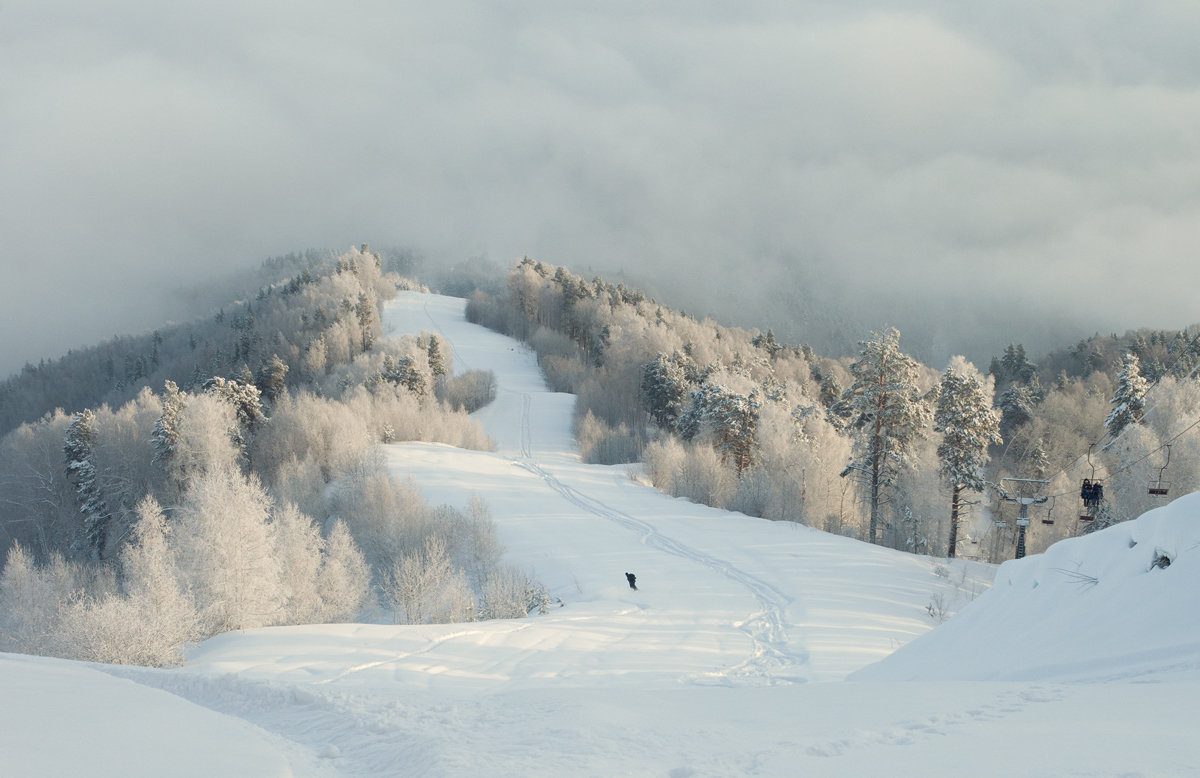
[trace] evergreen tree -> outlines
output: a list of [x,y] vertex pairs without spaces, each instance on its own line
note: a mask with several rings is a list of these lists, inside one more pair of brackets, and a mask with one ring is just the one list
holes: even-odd
[[274,404],[286,391],[286,377],[290,367],[275,353],[262,364],[255,383],[264,398],[270,403]]
[[1117,385],[1114,396],[1110,402],[1113,407],[1105,422],[1105,427],[1110,436],[1116,438],[1129,424],[1140,422],[1145,411],[1145,398],[1148,388],[1148,382],[1140,374],[1139,358],[1131,352],[1127,352],[1124,357],[1122,369],[1117,378]]
[[83,518],[84,531],[90,555],[98,562],[102,557],[107,540],[107,532],[112,516],[103,497],[94,460],[96,421],[92,411],[88,409],[75,414],[66,432],[63,451],[65,456],[67,477],[74,484],[81,514]]
[[179,391],[178,386],[172,381],[166,380],[162,400],[162,413],[155,423],[151,441],[155,450],[153,462],[161,466],[172,477],[176,484],[177,492],[182,493],[186,475],[181,471],[178,455],[178,447],[180,439],[180,425],[187,406],[186,396]]
[[238,427],[233,431],[235,444],[240,448],[245,464],[249,464],[249,446],[259,428],[267,419],[261,404],[261,392],[253,383],[239,379],[227,379],[217,375],[203,383],[203,390],[227,402],[234,408]]
[[449,372],[442,352],[441,339],[438,335],[431,335],[426,350],[429,367],[435,381],[447,377]]
[[659,354],[654,360],[644,366],[641,387],[650,414],[656,424],[664,430],[674,431],[684,408],[684,404],[688,391],[688,382],[686,366],[688,358],[677,351],[671,355]]
[[1007,439],[1019,427],[1032,419],[1035,405],[1035,397],[1028,386],[1013,383],[1001,394],[997,401],[997,405],[1001,413],[1000,429]]
[[748,397],[716,384],[706,383],[690,393],[688,407],[680,417],[677,426],[679,434],[686,440],[700,438],[708,441],[721,456],[721,462],[734,466],[739,475],[752,464],[756,446],[756,436],[760,403],[757,391],[752,391]]
[[869,542],[876,543],[881,506],[912,446],[921,435],[928,420],[929,412],[916,386],[918,363],[899,349],[900,332],[893,328],[882,334],[874,333],[870,340],[861,342],[860,358],[849,367],[855,383],[844,393],[841,403],[847,410],[850,429],[854,437],[854,457],[842,475],[858,472],[867,485],[870,505]]
[[981,492],[984,487],[983,472],[988,460],[988,445],[1002,443],[999,433],[999,419],[984,388],[974,377],[961,375],[949,368],[943,375],[939,388],[933,430],[943,433],[943,440],[937,451],[941,464],[940,472],[951,489],[951,513],[947,556],[953,558],[955,554],[962,492],[966,490]]

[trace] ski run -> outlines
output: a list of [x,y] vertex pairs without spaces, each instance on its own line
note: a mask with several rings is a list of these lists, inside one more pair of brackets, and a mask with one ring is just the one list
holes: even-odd
[[510,562],[543,582],[556,602],[548,614],[515,620],[427,626],[352,624],[268,628],[223,634],[191,649],[185,667],[167,670],[96,665],[0,653],[0,776],[667,776],[1200,776],[1200,495],[1187,495],[1128,524],[1055,545],[1048,553],[999,566],[909,555],[797,525],[754,519],[668,497],[639,481],[637,467],[582,465],[571,440],[573,396],[547,392],[533,355],[519,343],[466,322],[462,299],[404,292],[385,309],[388,334],[436,331],[451,344],[455,370],[492,370],[498,399],[475,415],[495,442],[494,452],[461,451],[441,444],[403,443],[384,447],[393,473],[414,483],[430,503],[464,506],[476,495],[486,501]]

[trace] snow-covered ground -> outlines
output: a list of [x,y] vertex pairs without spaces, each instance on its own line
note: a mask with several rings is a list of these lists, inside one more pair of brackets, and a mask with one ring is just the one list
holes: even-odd
[[[263,629],[219,636],[193,649],[186,667],[172,670],[100,666],[0,654],[0,775],[595,776],[997,776],[1200,775],[1200,618],[1200,495],[1189,496],[1139,520],[999,568],[914,557],[797,526],[752,519],[666,497],[635,481],[630,468],[581,465],[570,437],[571,396],[546,392],[532,355],[515,342],[464,322],[462,300],[406,293],[390,304],[384,321],[392,333],[437,330],[452,344],[456,369],[492,369],[500,387],[497,401],[477,415],[497,444],[495,452],[473,452],[417,442],[388,447],[389,462],[434,501],[464,506],[474,493],[486,499],[510,561],[532,571],[562,603],[547,615],[522,620],[435,626],[334,625]],[[936,631],[928,606],[953,612],[984,590],[994,573],[997,585]],[[626,571],[637,574],[638,591],[627,588]]]

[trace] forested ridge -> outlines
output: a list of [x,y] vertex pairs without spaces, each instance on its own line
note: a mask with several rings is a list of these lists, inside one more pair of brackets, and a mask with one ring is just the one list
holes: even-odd
[[[379,307],[399,289],[419,287],[365,247],[338,255],[309,253],[267,262],[250,291],[201,320],[108,341],[26,369],[3,384],[0,407],[0,544],[8,555],[0,583],[0,649],[107,661],[173,664],[185,643],[225,630],[260,625],[389,617],[407,623],[521,616],[548,605],[545,590],[522,570],[503,567],[486,505],[431,507],[385,471],[378,445],[422,439],[475,449],[490,445],[469,414],[495,396],[492,376],[476,371],[453,375],[450,350],[435,333],[384,339]],[[864,334],[857,353],[832,357],[779,341],[772,332],[729,327],[672,310],[635,289],[525,258],[501,281],[478,261],[439,271],[442,288],[469,296],[467,318],[525,341],[534,349],[549,387],[576,395],[576,437],[585,460],[598,463],[644,462],[645,478],[672,495],[773,520],[791,521],[917,553],[1001,560],[1014,553],[1012,478],[1044,480],[1032,530],[1028,550],[1134,517],[1158,503],[1148,484],[1179,495],[1200,486],[1200,384],[1200,334],[1149,330],[1086,339],[1032,362],[1018,343],[1005,347],[983,371],[958,356],[941,370],[905,355],[896,329]],[[1104,499],[1082,507],[1079,486],[1083,477],[1104,483]]]
[[[1060,539],[1138,516],[1161,498],[1148,493],[1151,482],[1172,479],[1172,495],[1194,490],[1200,482],[1200,440],[1192,426],[1200,419],[1200,332],[1141,331],[1088,338],[1033,363],[1020,344],[1009,344],[982,370],[957,356],[941,371],[904,355],[897,330],[865,333],[857,354],[831,359],[806,346],[779,343],[772,332],[733,328],[671,310],[624,285],[576,276],[566,269],[526,259],[513,268],[502,293],[476,292],[467,308],[471,319],[530,342],[552,387],[579,395],[577,429],[584,456],[595,462],[643,461],[654,485],[672,494],[766,518],[794,521],[911,551],[999,560],[1012,556],[1016,507],[1004,485],[1009,478],[1047,480],[1034,511],[1041,518],[1027,540],[1032,553]],[[1085,522],[1079,492],[1082,478],[1104,482],[1104,499]]]
[[434,333],[383,339],[380,305],[414,282],[384,271],[382,257],[364,248],[339,255],[303,258],[293,275],[257,289],[252,298],[223,307],[210,318],[137,338],[118,339],[27,371],[6,384],[5,419],[16,419],[41,402],[42,388],[61,381],[73,384],[46,391],[50,399],[86,398],[14,427],[0,442],[0,547],[8,554],[0,583],[0,649],[113,662],[173,664],[185,643],[222,631],[261,625],[355,620],[382,607],[396,620],[412,623],[520,616],[545,605],[544,591],[521,571],[502,567],[487,506],[478,501],[464,508],[426,506],[412,486],[389,476],[377,445],[398,440],[427,440],[483,450],[491,445],[468,413],[492,398],[491,375],[475,371],[453,377],[450,351]]

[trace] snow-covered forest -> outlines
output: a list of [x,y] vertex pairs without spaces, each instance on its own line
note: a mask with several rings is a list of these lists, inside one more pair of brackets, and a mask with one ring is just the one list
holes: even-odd
[[[384,261],[365,247],[336,257],[310,253],[264,263],[262,274],[276,278],[198,321],[112,341],[26,370],[5,382],[3,412],[10,429],[0,447],[5,498],[0,508],[0,542],[10,555],[4,577],[5,648],[106,661],[173,663],[186,642],[234,627],[356,619],[370,606],[388,610],[396,621],[462,620],[544,606],[546,596],[522,572],[507,572],[509,604],[485,601],[498,571],[498,549],[484,504],[476,500],[467,511],[426,506],[412,487],[387,475],[377,446],[400,440],[434,440],[477,449],[490,444],[467,414],[491,401],[496,387],[487,371],[453,372],[452,356],[437,334],[382,338],[379,305],[414,282],[384,271]],[[983,372],[959,357],[940,371],[904,355],[896,330],[867,334],[857,355],[820,356],[807,346],[778,343],[772,332],[731,328],[661,307],[640,292],[525,259],[499,284],[481,267],[442,274],[441,284],[471,294],[468,317],[530,344],[550,388],[575,394],[575,434],[585,461],[607,464],[642,461],[651,483],[671,495],[768,519],[790,521],[907,551],[999,561],[1013,552],[1015,508],[1003,487],[1006,478],[1044,479],[1027,550],[1135,517],[1156,503],[1148,484],[1190,492],[1199,477],[1196,436],[1188,434],[1200,409],[1200,336],[1145,331],[1082,342],[1033,365],[1021,347],[1010,345]],[[1083,477],[1105,484],[1104,499],[1088,508],[1077,503],[1075,486]]]
[[[1200,332],[1143,331],[1094,337],[1049,354],[1035,365],[1020,344],[1004,346],[985,369],[956,356],[945,366],[924,366],[903,353],[897,330],[865,333],[857,354],[819,355],[805,345],[780,344],[771,331],[737,329],[670,310],[634,290],[527,259],[514,267],[499,294],[475,293],[467,310],[471,319],[523,339],[535,349],[550,386],[578,395],[576,428],[581,449],[589,461],[607,463],[643,460],[654,483],[671,494],[765,518],[792,521],[909,551],[1001,561],[1013,554],[1018,506],[1004,487],[1005,478],[1045,480],[1027,550],[1037,552],[1059,540],[1134,518],[1161,502],[1150,487],[1169,479],[1176,494],[1200,488],[1200,436],[1192,432],[1200,416]],[[1104,500],[1086,513],[1078,496],[1083,478],[1104,483]]]
[[[407,356],[444,355],[447,384],[474,374],[484,403],[466,421],[492,450],[429,438],[376,444],[323,476],[318,462],[297,483],[315,486],[306,504],[280,500],[282,485],[263,481],[257,445],[289,399],[312,395],[312,419],[360,392],[338,383],[340,394],[288,386],[246,427],[251,385],[217,375],[185,390],[165,385],[142,439],[161,474],[123,522],[87,523],[106,492],[79,493],[93,459],[77,455],[100,444],[85,411],[71,413],[55,450],[76,515],[72,542],[45,556],[29,538],[10,551],[3,576],[6,637],[26,643],[8,648],[100,660],[93,664],[0,653],[0,750],[11,775],[286,774],[316,778],[357,775],[831,775],[1192,774],[1200,761],[1192,727],[1197,708],[1195,621],[1176,617],[1196,607],[1194,494],[1141,517],[1002,566],[896,550],[787,521],[754,518],[663,494],[647,483],[647,468],[581,462],[575,396],[551,390],[533,349],[466,321],[467,301],[405,290],[381,307],[377,351],[409,343]],[[926,410],[893,416],[941,436],[938,447],[970,452],[969,422],[982,416],[982,443],[1000,428],[979,378],[964,368],[938,380]],[[865,382],[880,361],[921,374],[889,334],[871,346],[877,359],[845,358],[846,376]],[[221,421],[213,440],[200,445],[184,419],[204,406]],[[683,446],[705,447],[736,478],[738,449],[729,447],[729,465],[702,430]],[[426,396],[421,415],[434,420],[453,411]],[[887,540],[888,501],[881,498],[877,541]],[[941,456],[962,471],[974,471],[978,458]],[[869,531],[869,506],[860,492],[859,532]],[[848,394],[848,418],[870,406]],[[667,439],[655,421],[647,448]],[[173,448],[162,444],[172,428],[184,431]],[[757,448],[749,447],[743,474],[753,471]]]
[[390,476],[378,446],[400,440],[437,441],[464,448],[485,449],[491,444],[469,413],[491,400],[495,388],[484,370],[452,374],[453,356],[435,333],[383,339],[379,306],[410,282],[383,271],[383,258],[364,249],[287,263],[293,273],[221,308],[209,319],[107,343],[24,372],[6,382],[5,418],[63,397],[130,398],[114,408],[103,402],[56,408],[11,430],[0,442],[0,544],[7,555],[0,583],[0,649],[109,662],[162,665],[178,663],[184,645],[227,630],[267,625],[353,621],[383,608],[399,624],[516,616],[545,605],[544,591],[522,571],[504,568],[485,503],[458,508],[426,505],[411,484]]
[[[276,277],[202,320],[112,341],[26,370],[5,382],[3,414],[11,429],[0,444],[0,543],[8,552],[1,592],[4,649],[105,661],[171,664],[188,642],[233,628],[356,620],[375,609],[400,622],[459,621],[545,609],[549,596],[525,571],[504,569],[486,504],[432,507],[384,468],[380,445],[414,439],[485,450],[491,443],[468,414],[492,401],[496,386],[487,370],[454,371],[453,355],[436,332],[384,338],[379,306],[415,282],[385,271],[383,258],[365,247],[338,256],[310,253],[264,263],[262,273]],[[807,346],[779,343],[770,329],[745,331],[670,310],[635,290],[526,259],[514,265],[501,284],[479,265],[441,274],[440,283],[470,296],[468,318],[529,343],[550,389],[575,394],[575,437],[585,461],[603,464],[643,462],[648,480],[668,494],[757,517],[792,522],[914,553],[998,562],[1014,553],[1016,508],[1005,479],[1039,480],[1027,551],[1136,517],[1162,499],[1150,491],[1191,492],[1200,480],[1196,419],[1200,416],[1200,335],[1144,331],[1083,341],[1032,364],[1020,345],[1008,345],[983,372],[959,356],[940,371],[904,355],[897,330],[866,334],[857,354],[821,356]],[[1103,500],[1081,505],[1076,492],[1081,478],[1104,484]]]

